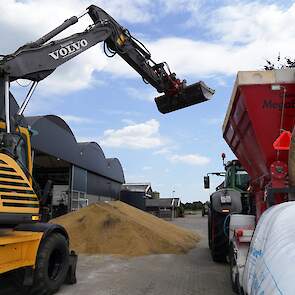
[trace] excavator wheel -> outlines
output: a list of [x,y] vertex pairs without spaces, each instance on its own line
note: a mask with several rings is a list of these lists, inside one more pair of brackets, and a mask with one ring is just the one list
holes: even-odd
[[[54,233],[43,240],[39,248],[36,260],[36,266],[35,270],[26,269],[24,268],[10,272],[4,275],[3,278],[0,276],[1,289],[0,293],[4,292],[3,295],[51,295],[57,292],[63,283],[69,284],[73,284],[77,283],[76,276],[77,255],[73,250],[69,255],[69,248],[67,239],[61,233]],[[29,271],[30,276],[26,277],[26,271]]]
[[50,295],[56,293],[61,286],[65,281],[67,277],[68,273],[69,265],[69,250],[68,243],[66,239],[62,234],[58,233],[52,233],[42,241],[38,251],[36,263],[36,267],[34,273],[33,284],[31,287],[23,286],[23,272],[18,272],[14,277],[14,284],[18,284],[18,289],[20,293],[16,293],[14,294],[31,295]]
[[42,243],[38,252],[36,269],[35,270],[34,284],[29,294],[32,295],[48,295],[57,292],[60,287],[64,283],[67,276],[69,265],[69,250],[68,243],[65,237],[61,234],[57,233],[53,233],[44,241]]

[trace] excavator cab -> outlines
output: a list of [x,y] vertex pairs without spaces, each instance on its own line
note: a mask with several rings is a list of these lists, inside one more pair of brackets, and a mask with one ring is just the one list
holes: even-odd
[[23,223],[30,223],[39,221],[39,201],[32,186],[32,165],[31,152],[30,137],[28,129],[24,127],[17,127],[15,132],[7,133],[4,122],[0,122],[0,226],[9,227],[13,227],[18,224]]
[[18,161],[22,167],[26,167],[27,170],[28,168],[28,159],[26,151],[27,151],[26,145],[26,141],[24,139],[22,134],[7,133],[0,130],[0,153],[3,153]]

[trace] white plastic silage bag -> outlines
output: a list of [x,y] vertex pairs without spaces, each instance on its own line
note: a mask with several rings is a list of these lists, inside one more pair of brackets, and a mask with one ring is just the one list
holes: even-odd
[[251,244],[243,276],[243,288],[246,294],[257,294],[261,295],[282,294],[295,295],[295,201],[276,205],[267,210],[261,217],[256,228]]

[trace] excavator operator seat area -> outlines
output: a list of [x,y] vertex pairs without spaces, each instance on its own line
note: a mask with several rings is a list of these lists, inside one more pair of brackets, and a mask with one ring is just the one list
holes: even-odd
[[25,140],[24,139],[20,134],[7,133],[0,130],[0,150],[1,152],[10,156],[16,159],[20,162],[22,166],[28,167],[27,149]]

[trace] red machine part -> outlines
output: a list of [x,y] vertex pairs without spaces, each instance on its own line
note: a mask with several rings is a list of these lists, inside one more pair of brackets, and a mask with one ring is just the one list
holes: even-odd
[[275,141],[273,144],[274,149],[277,150],[289,150],[290,148],[290,146],[292,134],[290,131],[286,131],[284,130]]
[[286,184],[284,182],[288,173],[288,167],[286,163],[282,161],[276,161],[271,164],[270,169],[272,182],[275,188],[276,187],[285,187]]
[[[280,83],[279,90],[274,91],[272,86],[274,82],[252,83],[248,81],[247,83],[239,83],[239,77],[238,77],[231,102],[223,128],[223,134],[224,138],[248,173],[251,179],[251,190],[256,203],[256,213],[257,219],[268,206],[265,193],[266,189],[275,189],[288,187],[287,176],[288,166],[288,148],[290,141],[287,137],[293,129],[295,118],[295,81],[291,83]],[[280,203],[286,199],[285,194],[276,192],[275,195],[275,202]],[[266,72],[255,72],[263,77],[264,73],[270,74]],[[248,74],[255,75],[253,71]]]
[[181,81],[180,79],[176,78],[175,74],[172,74],[168,76],[168,79],[170,83],[171,84],[169,89],[168,89],[166,93],[167,95],[172,96],[176,95],[183,89],[185,82],[186,81]]

